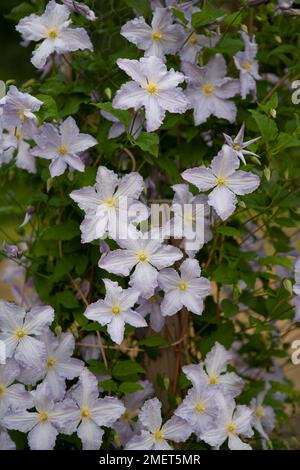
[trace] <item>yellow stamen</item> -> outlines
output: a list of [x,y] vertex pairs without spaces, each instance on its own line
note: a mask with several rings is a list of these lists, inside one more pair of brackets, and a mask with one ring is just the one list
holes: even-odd
[[15,133],[15,136],[17,140],[21,140],[23,138],[23,134],[22,132],[17,130]]
[[49,30],[47,34],[49,39],[56,39],[58,35],[57,29],[56,28],[52,28],[54,29]]
[[156,84],[151,82],[147,85],[147,88],[146,88],[149,93],[151,94],[155,94],[157,92],[158,88]]
[[3,396],[5,392],[5,387],[2,385],[0,385],[0,397],[4,397]]
[[160,31],[156,31],[152,33],[152,39],[156,41],[157,41],[161,40],[163,35],[162,34]]
[[222,186],[225,185],[226,179],[223,177],[218,177],[217,180],[217,184],[218,186]]
[[195,409],[196,413],[200,414],[204,412],[205,411],[205,407],[203,403],[199,402],[195,405]]
[[237,143],[236,142],[233,146],[233,149],[237,151],[241,150],[241,146]]
[[198,40],[197,36],[196,35],[192,35],[189,40],[189,42],[193,45],[197,44]]
[[206,83],[208,84],[204,85],[202,89],[203,93],[209,96],[213,94],[214,88],[214,86],[210,83]]
[[56,363],[57,362],[56,359],[52,359],[50,357],[47,361],[47,365],[49,368],[53,367]]
[[19,110],[18,116],[19,114],[19,118],[22,122],[23,121],[26,119],[25,113],[22,109],[20,112]]
[[41,422],[46,422],[48,419],[48,414],[46,412],[42,411],[43,412],[40,412],[38,416],[38,420]]
[[153,296],[149,298],[149,301],[152,303],[157,303],[157,299],[155,295],[153,295]]
[[141,253],[138,253],[138,258],[140,262],[144,262],[148,260],[148,256],[143,252],[139,252]]
[[88,408],[85,407],[81,409],[81,413],[80,413],[82,418],[89,418],[90,416],[90,412]]
[[110,207],[111,208],[116,206],[116,202],[114,198],[110,198],[105,201],[106,206]]
[[187,287],[187,286],[185,282],[181,282],[178,284],[178,288],[183,291],[185,291]]
[[230,433],[235,434],[236,432],[236,426],[233,422],[229,422],[231,423],[228,423],[227,428],[228,433]]
[[117,306],[112,306],[111,310],[114,315],[116,315],[120,314],[121,309],[120,308],[120,307],[116,305]]
[[165,437],[163,432],[161,430],[157,430],[157,431],[153,433],[153,436],[155,441],[159,441],[164,440]]
[[252,63],[248,61],[247,61],[242,64],[242,68],[247,71],[251,70],[252,66]]
[[64,146],[66,145],[61,145],[60,147],[59,145],[58,151],[60,155],[66,155],[68,152],[68,147]]
[[209,384],[210,384],[214,385],[218,383],[218,379],[216,375],[212,375],[211,377],[210,375]]
[[24,330],[22,329],[20,329],[16,331],[15,334],[16,335],[18,339],[22,339],[26,334]]
[[260,419],[261,417],[262,419],[265,415],[264,408],[262,406],[258,406],[256,409],[256,417]]

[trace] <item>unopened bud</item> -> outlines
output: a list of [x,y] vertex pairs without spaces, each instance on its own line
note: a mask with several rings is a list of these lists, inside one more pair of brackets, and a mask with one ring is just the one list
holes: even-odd
[[56,336],[60,336],[62,333],[62,327],[58,325],[59,326],[56,326],[54,331]]
[[247,207],[244,201],[239,201],[238,205],[240,205],[238,206],[245,209]]
[[272,117],[275,119],[277,115],[277,113],[276,109],[272,108],[270,111],[271,118]]
[[293,295],[293,287],[292,282],[288,279],[284,279],[283,284],[284,288],[291,294],[289,295]]
[[264,173],[264,175],[268,182],[269,180],[270,182],[271,174],[271,170],[267,167],[265,167],[263,171]]
[[108,99],[111,100],[112,96],[112,92],[110,88],[108,88],[108,87],[104,89],[104,92]]
[[275,35],[275,39],[277,43],[281,44],[282,42],[282,40],[280,36],[279,35]]
[[169,378],[165,376],[163,379],[163,382],[165,390],[168,390],[170,384],[170,380]]
[[260,167],[261,163],[260,160],[256,157],[255,156],[251,156],[251,161],[255,164],[259,165]]
[[46,184],[46,189],[48,193],[51,189],[53,185],[53,180],[52,178],[48,178]]
[[248,33],[248,28],[246,24],[242,24],[241,26],[241,30],[242,30],[247,33]]

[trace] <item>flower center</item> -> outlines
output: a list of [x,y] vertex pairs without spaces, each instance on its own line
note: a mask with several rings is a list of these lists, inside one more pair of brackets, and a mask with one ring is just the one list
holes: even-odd
[[265,414],[264,409],[262,406],[258,406],[256,409],[256,416],[258,419],[263,418]]
[[192,35],[189,40],[190,44],[194,45],[197,44],[198,40],[196,35]]
[[21,140],[23,137],[23,136],[22,132],[17,130],[15,133],[15,136],[17,140]]
[[106,200],[105,199],[105,203],[107,207],[112,208],[116,206],[116,202],[114,198],[110,198]]
[[202,89],[203,93],[207,95],[208,96],[212,95],[214,90],[214,86],[210,83],[206,83],[208,84],[204,85]]
[[153,296],[149,298],[149,301],[154,304],[157,303],[157,299],[155,295],[153,295]]
[[148,256],[143,252],[139,252],[141,253],[138,253],[138,259],[140,262],[144,262],[148,260]]
[[25,114],[26,113],[22,110],[18,112],[19,118],[21,121],[24,121],[26,117]]
[[223,177],[218,177],[217,180],[217,184],[218,186],[222,186],[225,185],[226,179]]
[[82,418],[90,418],[90,412],[88,408],[86,407],[85,407],[81,409],[81,413],[80,414]]
[[152,33],[152,39],[155,41],[159,41],[161,40],[163,35],[162,34],[160,31],[156,31]]
[[240,144],[236,143],[233,145],[233,149],[237,151],[241,150],[241,148]]
[[57,362],[56,359],[50,358],[47,360],[47,365],[49,368],[53,367],[56,363]]
[[156,84],[152,82],[150,82],[147,86],[147,91],[151,94],[155,94],[157,92],[158,88]]
[[248,61],[247,61],[242,64],[242,68],[247,71],[251,70],[252,66],[252,63]]
[[46,412],[42,411],[43,412],[40,412],[38,416],[38,420],[41,422],[46,422],[48,419],[48,414]]
[[68,147],[64,145],[60,145],[62,146],[59,146],[58,151],[61,156],[62,154],[62,156],[67,154],[68,152]]
[[210,375],[209,384],[214,385],[218,383],[218,379],[216,375],[212,375],[211,377]]
[[120,314],[121,310],[119,306],[117,305],[113,305],[115,306],[112,306],[111,310],[114,315],[116,315]]
[[178,284],[178,288],[182,291],[185,291],[187,287],[186,283],[185,282],[181,282]]
[[197,404],[196,402],[195,409],[196,413],[200,414],[204,412],[205,411],[205,407],[203,403],[199,402]]
[[24,330],[25,329],[18,329],[15,333],[16,336],[19,340],[23,338],[26,334]]
[[5,387],[6,386],[0,385],[0,398],[3,397],[3,396],[5,392]]
[[53,28],[49,30],[47,34],[49,39],[56,39],[58,35],[58,32],[56,28]]
[[231,423],[228,423],[227,428],[228,433],[230,433],[235,434],[236,432],[236,426],[233,422],[229,422]]
[[164,440],[165,437],[163,432],[160,430],[155,431],[153,434],[155,442],[156,441],[160,441]]

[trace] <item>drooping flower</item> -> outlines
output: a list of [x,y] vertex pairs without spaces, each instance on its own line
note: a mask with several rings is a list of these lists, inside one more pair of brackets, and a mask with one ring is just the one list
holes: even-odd
[[255,59],[257,52],[257,46],[254,36],[251,42],[247,33],[243,31],[239,31],[243,40],[245,51],[239,51],[234,57],[234,61],[237,68],[240,72],[240,81],[241,95],[244,100],[248,93],[252,92],[254,100],[256,97],[256,80],[259,80],[260,78],[258,70],[258,63]]
[[143,189],[143,180],[140,174],[136,172],[131,173],[119,178],[117,174],[102,166],[98,168],[95,187],[88,186],[72,192],[70,196],[86,214],[86,216],[80,227],[82,235],[82,242],[85,243],[101,238],[108,233],[111,238],[123,237],[126,238],[129,232],[134,229],[133,223],[137,223],[148,218],[148,208],[138,200]]
[[16,28],[18,32],[22,35],[23,40],[29,41],[42,42],[37,49],[34,50],[31,61],[34,66],[40,69],[44,66],[48,57],[53,53],[62,54],[73,51],[86,49],[93,50],[93,47],[86,31],[82,28],[71,28],[70,11],[67,6],[58,4],[53,0],[47,4],[45,12],[41,16],[34,14],[21,19]]
[[186,170],[182,173],[182,177],[187,181],[195,185],[201,191],[213,190],[209,193],[208,200],[208,204],[212,206],[222,220],[226,220],[234,211],[237,203],[236,195],[243,195],[251,193],[256,190],[260,183],[260,178],[251,172],[236,170],[239,166],[239,161],[233,153],[230,147],[225,145],[222,150],[213,160],[210,168],[200,167]]
[[0,416],[2,416],[9,410],[15,411],[22,410],[33,407],[33,400],[31,394],[25,390],[24,385],[17,383],[13,383],[17,380],[20,373],[20,368],[14,359],[9,359],[6,364],[0,366]]
[[46,353],[45,347],[41,341],[40,337],[53,321],[54,317],[54,311],[52,307],[46,306],[35,307],[26,312],[25,309],[8,302],[0,301],[0,340],[4,340],[6,347],[6,353],[8,358],[14,356],[17,362],[25,367],[34,368],[38,367],[42,362],[45,357]]
[[87,362],[90,360],[96,360],[100,358],[101,354],[101,352],[99,346],[99,340],[95,334],[89,334],[84,337],[81,341],[80,352],[81,357]]
[[[121,122],[118,118],[114,116],[110,113],[106,111],[102,110],[101,113],[102,116],[109,121],[111,121],[113,124],[110,129],[108,135],[108,139],[116,138],[123,134],[126,131],[125,124]],[[135,139],[137,139],[141,133],[143,129],[143,122],[142,117],[140,112],[135,113],[131,120],[128,131],[131,136]]]
[[201,315],[203,308],[203,299],[210,293],[210,282],[205,278],[201,276],[201,269],[197,260],[193,259],[187,259],[180,265],[180,275],[174,268],[167,268],[162,270],[158,276],[158,281],[159,285],[165,293],[164,298],[161,304],[161,311],[164,316],[168,316],[173,315],[182,308],[185,307],[190,311],[198,315]]
[[195,126],[205,122],[211,115],[233,122],[235,121],[237,110],[236,105],[229,99],[239,93],[240,89],[239,81],[225,76],[227,71],[226,62],[222,55],[216,54],[203,68],[189,62],[182,62],[182,69],[187,78],[188,86],[185,93],[189,101],[189,108],[194,110],[194,116]]
[[152,21],[150,27],[142,16],[129,21],[121,28],[121,34],[140,49],[145,51],[145,57],[155,56],[164,59],[166,54],[175,54],[179,49],[183,42],[184,35],[182,26],[173,22],[173,15],[171,10],[163,8],[156,8],[154,12]]
[[139,306],[136,310],[138,312],[145,318],[149,315],[149,324],[152,329],[156,332],[160,332],[163,327],[165,323],[165,319],[161,311],[161,304],[162,298],[157,292],[153,296],[147,299],[142,298],[138,300]]
[[91,10],[88,6],[81,2],[79,2],[75,0],[62,0],[62,3],[68,7],[70,11],[78,14],[85,17],[87,19],[91,21],[95,21],[97,18],[93,10]]
[[28,133],[28,126],[20,126],[16,128],[11,128],[8,133],[9,137],[10,149],[17,154],[15,156],[16,160],[15,161],[16,167],[26,170],[30,173],[35,174],[36,172],[36,162],[35,158],[31,155],[31,147],[27,140],[33,139],[37,133],[37,129],[36,124],[32,123]]
[[267,392],[267,389],[257,395],[257,397],[252,399],[250,403],[250,407],[253,413],[252,415],[253,417],[252,424],[253,428],[257,430],[264,439],[269,440],[268,433],[272,432],[275,426],[275,413],[272,407],[264,404],[264,400]]
[[52,450],[55,445],[56,438],[59,432],[62,432],[62,428],[65,427],[73,408],[73,402],[67,399],[61,402],[54,402],[52,397],[45,384],[40,384],[33,394],[34,405],[37,410],[33,412],[23,411],[19,411],[8,415],[3,418],[3,424],[8,429],[12,429],[24,432],[29,432],[28,437],[29,446],[31,450]]
[[88,319],[96,321],[102,325],[107,325],[107,331],[113,341],[118,344],[122,342],[124,335],[125,324],[127,323],[135,327],[144,327],[148,325],[139,313],[132,309],[139,296],[139,292],[135,288],[123,289],[117,283],[107,279],[103,279],[106,289],[106,295],[104,300],[99,300],[96,302],[89,305],[85,311],[85,315]]
[[163,244],[156,240],[138,238],[117,241],[121,248],[110,252],[106,255],[102,255],[99,262],[99,267],[106,270],[111,273],[128,276],[134,267],[134,271],[131,275],[130,280],[130,285],[136,289],[143,298],[148,298],[154,295],[154,291],[158,284],[158,270],[174,264],[174,262],[182,258],[182,252],[177,248],[173,246]]
[[104,431],[101,427],[111,427],[118,418],[125,412],[125,408],[121,401],[116,398],[110,397],[99,398],[98,380],[93,374],[84,368],[80,375],[79,382],[71,388],[68,395],[74,402],[73,409],[69,416],[70,420],[63,432],[72,433],[76,431],[78,436],[82,440],[83,450],[97,450],[100,448]]
[[206,430],[201,433],[201,439],[210,445],[219,448],[228,438],[228,446],[230,450],[251,450],[251,446],[240,439],[240,436],[249,438],[253,435],[252,424],[252,410],[244,405],[240,405],[236,406],[235,401],[231,398],[225,398],[221,396],[219,400],[220,412],[218,419],[211,428]]
[[20,92],[14,85],[11,85],[7,93],[0,101],[0,107],[2,111],[1,119],[3,127],[7,129],[12,128],[19,127],[21,132],[32,133],[32,128],[35,124],[37,119],[35,114],[43,104],[43,102],[29,94]]
[[191,426],[184,420],[176,416],[174,416],[164,424],[162,423],[161,410],[161,404],[157,398],[152,398],[154,399],[147,400],[143,406],[139,415],[139,420],[141,424],[142,428],[141,432],[130,439],[125,448],[127,450],[168,450],[173,449],[167,441],[182,442],[187,440],[191,433]]
[[245,155],[251,155],[259,158],[259,156],[253,152],[245,149],[252,144],[260,139],[262,137],[258,137],[245,142],[243,142],[244,138],[244,136],[245,124],[243,123],[237,135],[233,138],[228,135],[224,133],[223,134],[223,135],[228,146],[232,149],[234,154],[245,164],[246,164],[245,157]]
[[187,365],[183,367],[183,371],[196,388],[199,380],[204,379],[209,386],[220,388],[224,396],[234,397],[240,394],[244,384],[243,380],[234,372],[227,372],[227,367],[231,358],[231,353],[226,350],[220,343],[216,342],[213,348],[207,354],[204,363]]
[[31,154],[35,156],[51,160],[49,167],[50,173],[52,177],[58,176],[64,173],[69,164],[69,167],[82,172],[84,171],[84,164],[79,154],[87,149],[96,145],[98,141],[88,134],[81,134],[75,121],[72,117],[68,117],[59,127],[59,131],[53,124],[46,123],[41,126],[40,131],[34,138],[38,146],[32,149]]
[[118,66],[128,74],[133,80],[126,83],[119,89],[112,103],[114,108],[123,109],[128,109],[132,108],[136,110],[145,107],[146,125],[147,132],[151,132],[157,130],[163,122],[166,110],[172,113],[184,113],[188,108],[188,102],[182,90],[178,85],[183,82],[185,78],[183,74],[172,69],[168,71],[162,60],[157,57],[152,56],[138,60],[118,59],[117,62]]

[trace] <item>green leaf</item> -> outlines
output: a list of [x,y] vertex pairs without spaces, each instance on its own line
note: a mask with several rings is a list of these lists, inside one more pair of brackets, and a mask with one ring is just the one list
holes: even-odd
[[240,232],[236,228],[224,225],[217,228],[216,232],[224,235],[229,236],[235,237],[233,236],[239,237],[241,236]]
[[123,360],[125,361],[120,361],[113,367],[112,371],[112,375],[118,377],[124,377],[130,375],[139,373],[143,373],[145,372],[142,366],[137,363],[137,362],[129,360]]
[[93,107],[94,106],[98,108],[111,114],[118,119],[128,128],[129,128],[130,123],[132,116],[130,112],[128,111],[116,109],[112,107],[112,103],[110,102],[106,102],[104,103],[93,103]]
[[221,306],[226,317],[231,317],[238,314],[239,310],[239,309],[237,305],[232,303],[230,300],[226,299],[225,299],[221,302]]
[[56,301],[59,305],[63,305],[65,307],[69,309],[77,308],[79,305],[78,299],[76,297],[71,291],[62,291],[64,292],[60,292],[55,295]]
[[278,132],[277,126],[273,119],[266,116],[255,110],[250,110],[251,113],[254,119],[263,138],[266,142],[268,142],[276,139]]
[[52,281],[57,280],[63,277],[70,272],[74,265],[75,260],[73,257],[67,256],[62,257],[64,258],[58,259],[53,274],[51,277]]
[[51,227],[47,228],[45,232],[44,233],[43,238],[46,240],[70,240],[74,238],[80,234],[80,231],[78,223],[74,221],[67,221],[67,222]]
[[145,338],[145,339],[140,341],[140,345],[144,345],[150,347],[155,347],[164,346],[168,344],[165,338],[158,334],[156,334]]
[[125,395],[133,393],[139,390],[143,390],[143,388],[140,384],[132,382],[123,382],[119,387],[119,391],[125,394]]
[[172,10],[174,16],[178,19],[185,25],[189,24],[188,23],[188,21],[185,16],[183,11],[178,9],[179,8],[173,7]]
[[38,113],[39,120],[42,122],[46,120],[55,119],[57,119],[58,115],[58,111],[56,102],[53,97],[48,95],[40,94],[41,95],[37,95],[37,98],[43,102],[43,104],[40,109]]
[[205,7],[202,11],[194,13],[192,16],[192,26],[195,28],[208,25],[215,23],[217,19],[223,16],[224,16],[224,11],[214,8],[210,6],[211,7]]
[[116,382],[110,379],[108,380],[102,381],[101,380],[100,385],[105,391],[110,392],[116,392],[118,390],[118,386]]
[[149,1],[147,0],[126,0],[127,5],[134,9],[139,15],[147,16],[148,12],[149,14],[150,8]]
[[68,116],[76,114],[79,110],[81,104],[89,102],[88,101],[88,99],[83,95],[82,95],[77,94],[75,95],[64,96],[62,100],[61,101],[63,104],[62,108],[59,111],[59,117],[61,118],[68,117]]
[[15,22],[19,22],[22,18],[28,16],[33,13],[35,12],[35,10],[34,6],[26,2],[23,2],[17,6],[11,10],[11,12],[4,17]]
[[269,257],[264,257],[259,259],[259,264],[267,266],[277,265],[285,267],[289,269],[293,268],[292,267],[292,262],[290,258],[286,257],[282,257],[282,258],[275,256],[267,256]]
[[148,152],[155,157],[158,157],[158,152],[159,138],[157,134],[156,133],[152,133],[142,132],[138,138],[135,142],[141,149],[147,152]]

